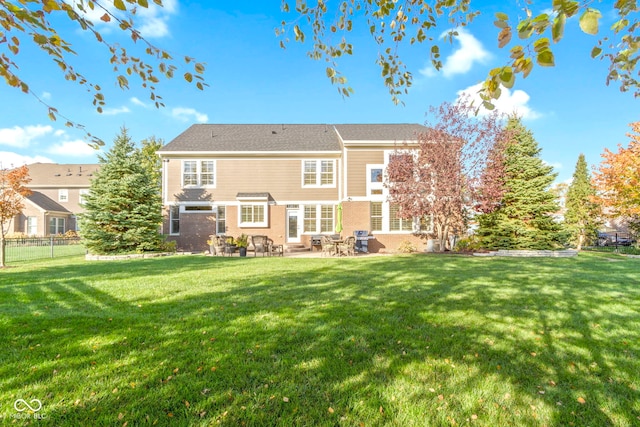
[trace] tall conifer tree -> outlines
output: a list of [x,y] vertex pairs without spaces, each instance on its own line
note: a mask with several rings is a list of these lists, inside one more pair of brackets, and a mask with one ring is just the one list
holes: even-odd
[[505,144],[503,157],[504,167],[504,191],[501,202],[493,212],[483,214],[478,217],[479,227],[477,233],[483,246],[489,249],[551,249],[559,246],[561,239],[561,226],[551,216],[559,210],[555,195],[550,191],[550,187],[556,176],[552,166],[545,165],[539,156],[541,150],[530,131],[524,126],[518,118],[509,118],[506,129],[511,139]]
[[600,206],[594,201],[596,194],[595,188],[591,182],[591,178],[585,158],[584,154],[580,154],[576,166],[573,176],[573,180],[567,191],[565,206],[566,206],[565,221],[565,225],[569,234],[569,242],[574,245],[579,250],[593,238],[597,235],[597,229],[600,224],[599,219],[601,212]]
[[124,127],[114,141],[112,148],[103,156],[99,156],[101,167],[92,181],[89,194],[85,198],[84,205],[86,212],[80,216],[81,235],[86,246],[90,252],[99,254],[152,251],[160,249],[163,239],[158,230],[162,220],[161,209],[161,198],[154,178],[145,167],[141,150],[137,149]]

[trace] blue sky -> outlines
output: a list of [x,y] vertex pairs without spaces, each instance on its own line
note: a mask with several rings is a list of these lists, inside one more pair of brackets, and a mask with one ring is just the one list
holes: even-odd
[[[257,2],[233,2],[213,0],[165,0],[165,9],[152,8],[137,17],[142,32],[151,42],[178,57],[187,55],[207,64],[206,81],[211,86],[202,92],[176,78],[156,85],[166,107],[161,109],[154,108],[145,91],[133,84],[128,92],[118,89],[106,56],[96,45],[92,37],[63,22],[62,31],[79,55],[74,59],[75,69],[103,87],[107,102],[104,113],[98,114],[91,105],[92,97],[85,89],[65,81],[46,55],[23,43],[16,61],[35,94],[109,144],[124,125],[135,141],[154,136],[169,142],[193,123],[424,123],[429,107],[456,100],[461,91],[469,90],[483,80],[488,70],[505,63],[508,52],[497,48],[497,29],[493,26],[494,12],[510,7],[501,2],[472,2],[482,6],[483,14],[451,45],[444,43],[441,47],[445,67],[439,74],[430,69],[428,48],[424,46],[402,46],[400,54],[414,75],[414,84],[403,98],[404,106],[394,105],[380,77],[380,71],[375,63],[377,48],[369,37],[367,24],[356,26],[350,37],[355,49],[354,56],[341,60],[340,69],[356,92],[349,98],[342,98],[325,76],[325,63],[306,58],[307,45],[289,44],[286,50],[281,49],[274,31],[281,21],[295,18],[280,11],[280,0]],[[629,122],[640,120],[638,102],[631,93],[621,93],[615,85],[605,86],[606,63],[590,58],[589,54],[597,38],[581,34],[575,17],[567,23],[565,40],[555,47],[556,68],[536,68],[527,79],[519,79],[514,90],[504,94],[498,105],[506,111],[516,108],[542,148],[541,158],[555,167],[560,182],[571,178],[579,154],[584,153],[590,165],[597,164],[605,147],[614,150],[619,143],[628,145]],[[1,84],[0,161],[3,167],[35,162],[80,163],[97,162],[97,152],[88,146],[81,131],[65,127],[63,120],[49,121],[46,110],[35,97]],[[133,52],[125,37],[107,24],[97,27],[111,41],[119,41]],[[601,25],[608,28],[614,20],[609,1],[597,4],[604,12]],[[537,13],[551,6],[549,2],[539,2]],[[437,30],[436,36],[448,28],[443,26]]]

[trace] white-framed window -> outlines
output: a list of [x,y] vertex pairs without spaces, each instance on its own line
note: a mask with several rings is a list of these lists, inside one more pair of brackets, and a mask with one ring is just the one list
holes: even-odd
[[336,164],[335,160],[302,160],[302,187],[335,187],[335,178]]
[[180,205],[172,205],[169,209],[169,234],[174,235],[178,235],[180,231]]
[[65,233],[65,218],[51,217],[49,219],[49,234],[52,235],[61,235]]
[[389,231],[413,231],[413,226],[414,220],[411,218],[401,218],[398,216],[399,210],[399,206],[396,204],[389,204]]
[[367,165],[367,196],[374,198],[382,198],[384,194],[384,165],[379,165]]
[[182,160],[182,187],[215,187],[215,173],[216,165],[214,160]]
[[411,233],[416,231],[421,232],[431,231],[431,218],[426,218],[421,219],[417,218],[410,218],[406,219],[397,217],[399,209],[398,205],[384,201],[372,201],[370,204],[370,226],[372,232],[391,233]]
[[34,236],[38,234],[37,223],[37,217],[31,216],[29,216],[28,218],[27,216],[26,234],[30,236]]
[[239,227],[266,227],[268,224],[268,204],[266,203],[244,203],[239,206]]
[[333,233],[335,228],[335,205],[305,205],[304,210],[303,229],[304,233]]
[[80,189],[79,192],[79,204],[81,205],[85,203],[85,196],[90,193],[88,192],[91,190],[87,189]]
[[226,206],[218,206],[217,208],[216,223],[216,233],[219,234],[225,234],[226,232]]
[[183,212],[186,213],[211,213],[214,211],[213,206],[209,205],[183,205]]
[[66,189],[59,189],[58,192],[58,202],[68,202],[68,190]]
[[370,227],[372,232],[379,232],[383,231],[383,202],[370,202],[370,223],[371,221]]

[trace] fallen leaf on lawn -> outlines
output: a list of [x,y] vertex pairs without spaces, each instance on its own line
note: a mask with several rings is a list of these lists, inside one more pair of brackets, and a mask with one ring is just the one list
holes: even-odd
[[283,401],[285,402],[289,402],[289,398],[287,397],[283,397]]
[[536,357],[537,356],[536,352],[531,352],[531,354],[530,352],[531,356]]
[[435,392],[435,389],[433,388],[429,388],[430,393],[431,392]]
[[437,396],[439,397],[438,398],[439,400],[443,400],[444,398],[445,397],[441,394]]
[[581,404],[585,404],[586,402],[586,400],[582,397],[578,397],[577,401]]
[[130,382],[130,384],[129,384],[131,388],[135,388],[136,387],[136,383],[134,382]]
[[217,369],[216,365],[215,367],[214,365],[212,368],[211,366],[211,371],[216,371]]
[[179,368],[175,368],[173,371],[174,374],[177,374],[179,372]]
[[124,418],[124,414],[123,413],[119,413],[118,416],[118,420],[122,420]]
[[479,417],[475,414],[472,414],[471,417],[472,420],[477,420],[478,418]]
[[169,417],[173,417],[174,416],[172,412],[170,412],[166,415]]
[[190,404],[189,401],[185,401],[185,406],[188,408],[190,408]]
[[552,386],[556,386],[556,383],[552,380],[551,380],[547,383]]
[[331,407],[329,407],[328,410],[328,412],[332,414],[334,413],[334,409]]
[[113,389],[112,392],[113,393],[117,393],[118,392],[118,388],[117,387]]
[[380,414],[384,414],[384,411],[382,406],[380,406],[379,409]]

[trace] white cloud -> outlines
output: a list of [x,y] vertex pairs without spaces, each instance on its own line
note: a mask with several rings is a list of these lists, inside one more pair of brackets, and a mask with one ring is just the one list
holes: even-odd
[[[500,112],[507,114],[515,114],[524,119],[534,120],[540,118],[542,115],[531,108],[528,104],[530,100],[530,96],[523,90],[516,90],[512,92],[508,89],[503,87],[501,95],[499,99],[493,101],[495,108]],[[458,99],[464,96],[468,96],[473,103],[480,106],[480,116],[489,112],[482,107],[482,101],[478,94],[482,87],[482,83],[480,83],[457,92]]]
[[139,99],[136,97],[132,97],[131,99],[130,97],[130,102],[135,105],[140,106],[146,108],[147,108],[147,105]]
[[124,106],[123,107],[115,108],[105,108],[102,113],[102,114],[107,115],[115,115],[132,112],[131,111],[128,107]]
[[4,168],[13,167],[18,167],[26,164],[39,163],[54,163],[52,160],[46,157],[38,155],[34,156],[29,156],[20,154],[13,152],[0,151],[0,167]]
[[[445,77],[449,78],[455,75],[468,73],[476,62],[482,64],[486,63],[492,56],[483,46],[481,42],[477,39],[467,30],[463,28],[460,28],[455,31],[459,34],[454,38],[454,42],[457,41],[460,46],[449,56],[443,62],[443,66],[441,71]],[[431,77],[437,74],[430,64],[419,72],[424,75]],[[441,36],[441,39],[447,37],[448,31]]]
[[47,150],[48,153],[56,155],[60,155],[76,157],[88,157],[96,155],[99,151],[96,150],[88,145],[86,141],[82,140],[69,140],[67,141],[63,141],[52,146]]
[[194,121],[198,123],[204,123],[208,122],[208,117],[206,114],[198,112],[192,108],[188,108],[179,107],[171,109],[171,113],[172,117],[181,121],[185,122]]
[[51,93],[47,92],[43,92],[40,97],[43,100],[50,100],[52,97]]
[[5,145],[24,148],[29,146],[33,140],[52,132],[53,128],[50,126],[37,125],[33,126],[29,126],[23,127],[15,126],[12,128],[0,128],[0,145]]

